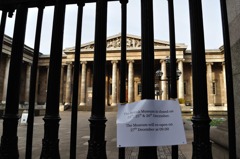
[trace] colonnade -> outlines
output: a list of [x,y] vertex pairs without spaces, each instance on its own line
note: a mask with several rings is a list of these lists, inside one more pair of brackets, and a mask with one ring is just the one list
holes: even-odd
[[26,65],[26,74],[25,78],[26,76],[25,87],[25,99],[24,104],[29,104],[29,97],[30,85],[30,81],[31,69],[31,65],[32,64],[28,63]]
[[[133,63],[134,65],[134,60],[129,60],[127,61],[128,65],[128,77],[127,75],[128,79],[128,85],[127,85],[128,87],[127,92],[128,90],[127,96],[128,94],[127,100],[128,98],[128,102],[133,102],[135,101],[134,96],[134,70]],[[118,85],[117,80],[117,65],[118,61],[112,61],[112,101],[111,106],[116,106],[117,102],[117,89]]]
[[[60,104],[71,105],[72,78],[73,76],[73,62],[68,62],[62,66],[61,75],[60,98]],[[87,66],[87,62],[82,60],[81,64],[80,83],[79,91],[80,89],[79,96],[79,106],[87,106],[87,88],[91,86],[91,70]],[[128,60],[127,63],[128,67],[127,80],[127,98],[128,102],[133,102],[137,100],[135,98],[137,89],[134,87],[137,87],[136,83],[134,67],[135,60]],[[112,106],[116,106],[119,101],[118,100],[119,94],[118,90],[119,85],[118,76],[118,67],[119,61],[115,60],[111,61],[112,66],[111,83],[111,88],[112,92],[111,96],[105,98],[111,98],[111,103],[108,103]],[[160,60],[160,68],[163,74],[158,82],[160,94],[160,98],[157,99],[165,100],[169,99],[168,98],[168,84],[167,75],[166,60]],[[214,106],[215,101],[214,101],[216,94],[213,93],[213,68],[212,70],[213,63],[206,63],[207,73],[206,72],[207,77],[208,99],[209,106]],[[178,59],[177,64],[178,68],[182,73],[178,80],[177,90],[178,92],[178,98],[185,99],[184,88],[184,59]],[[5,104],[6,99],[7,89],[8,76],[10,64],[10,58],[8,55],[6,58],[4,75],[2,95],[2,104]],[[24,100],[24,104],[28,105],[29,95],[29,89],[31,68],[31,64],[25,62],[26,69],[25,80]],[[222,62],[222,71],[224,90],[226,90],[225,68],[225,64]],[[227,101],[225,94],[223,94],[222,102],[225,106]],[[66,75],[65,79],[66,79],[65,83],[63,82],[64,76],[64,68],[66,71]],[[46,80],[47,78],[49,69],[47,67],[47,73]],[[37,100],[37,94],[36,96],[36,102]],[[109,91],[108,89],[105,91]]]
[[71,90],[72,76],[72,63],[67,63],[67,71],[66,86],[66,91],[65,100],[65,104],[63,105],[71,105]]
[[[215,106],[217,94],[216,95],[217,91],[217,83],[216,78],[213,77],[213,72],[214,72],[212,67],[213,67],[214,64],[212,62],[208,62],[206,63],[207,73],[207,83],[208,99],[208,104],[210,107]],[[223,61],[222,66],[222,76],[223,82],[222,89],[226,91],[226,79],[225,68],[225,64]],[[221,102],[225,107],[227,102],[226,92],[223,93],[222,102]]]
[[214,106],[214,101],[213,86],[213,82],[212,71],[212,67],[213,63],[208,63],[210,62],[206,63],[207,71],[207,80],[208,78],[207,82],[207,86],[208,98],[208,102],[209,106]]
[[[73,66],[72,62],[67,62],[65,66],[64,64],[62,67],[61,73],[61,86],[60,90],[61,90],[60,94],[60,98],[64,97],[63,96],[63,92],[61,92],[65,89],[63,89],[64,84],[63,81],[64,71],[64,67],[67,67],[66,79],[65,90],[65,97],[64,102],[59,102],[62,104],[64,103],[65,106],[70,106],[71,104],[71,98],[72,84],[73,70]],[[89,70],[87,74],[87,63],[86,61],[82,61],[81,64],[82,67],[81,72],[80,95],[80,101],[79,106],[86,106],[86,93],[87,83],[90,83],[88,82],[87,81],[87,76],[90,76],[90,72]],[[60,101],[63,101],[61,98]]]
[[[5,57],[5,68],[1,68],[4,70],[3,82],[2,93],[2,99],[1,104],[6,104],[7,90],[8,85],[8,81],[10,65],[10,56],[8,55],[6,56]],[[26,70],[24,75],[25,79],[24,87],[25,85],[24,91],[22,96],[24,96],[23,103],[27,105],[29,103],[29,99],[30,83],[31,65],[31,63],[25,62],[22,63],[25,65]]]
[[133,65],[134,61],[133,60],[129,60],[128,63],[128,102],[134,102],[134,70]]
[[[170,82],[167,78],[167,71],[166,60],[160,60],[161,66],[161,70],[163,74],[162,75],[160,80],[161,82],[161,89],[160,87],[162,94],[160,95],[161,100],[167,100],[168,98],[168,82]],[[178,69],[181,71],[181,75],[179,76],[178,83],[178,98],[180,98],[184,99],[184,76],[183,63],[184,59],[178,59],[177,61],[178,65]]]
[[[133,102],[135,101],[134,96],[134,69],[133,64],[134,66],[134,60],[129,60],[128,62],[127,60],[128,66],[128,102]],[[166,72],[167,74],[166,65],[166,61],[164,60],[160,60],[161,66],[161,70],[163,73],[162,77],[161,78],[161,87],[162,93],[161,98],[162,100],[166,100],[168,96],[167,95],[167,81]],[[112,104],[110,105],[115,106],[117,101],[116,97],[117,91],[116,93],[117,83],[116,77],[117,75],[116,73],[117,61],[112,61]],[[183,66],[183,58],[182,60],[178,60],[178,67],[182,74],[179,78],[178,91],[178,97],[180,98],[184,98],[184,85]]]

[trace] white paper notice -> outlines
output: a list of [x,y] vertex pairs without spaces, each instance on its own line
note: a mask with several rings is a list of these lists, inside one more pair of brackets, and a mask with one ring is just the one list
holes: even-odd
[[156,146],[175,145],[186,144],[186,138],[182,120],[180,108],[178,100],[167,100],[163,101],[157,100],[140,100],[142,101],[132,103],[124,104],[118,104],[117,127],[117,146],[120,147],[148,146]]

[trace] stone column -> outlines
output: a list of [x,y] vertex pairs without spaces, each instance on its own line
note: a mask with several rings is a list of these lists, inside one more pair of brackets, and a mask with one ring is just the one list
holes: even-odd
[[81,81],[81,91],[80,102],[80,106],[86,106],[86,69],[87,71],[86,66],[87,62],[86,61],[82,61],[84,62],[81,62],[82,66]]
[[191,102],[192,107],[193,105],[193,87],[192,89],[193,81],[192,74],[191,72],[190,79],[190,85],[191,97],[190,96]]
[[61,70],[61,75],[60,79],[61,77],[60,84],[60,97],[59,102],[60,100],[60,105],[63,105],[63,82],[64,78],[63,80],[64,76],[64,65],[62,65]]
[[224,106],[227,106],[227,96],[226,92],[227,94],[226,81],[226,73],[225,66],[225,62],[222,63],[222,67],[223,81],[223,90],[224,88],[223,95],[223,100],[222,101]]
[[36,84],[35,97],[35,105],[38,105],[38,97],[39,83],[39,67],[37,67],[37,71],[36,80]]
[[[91,106],[92,104],[91,105],[92,99],[92,84],[91,69],[89,68],[87,68],[87,72],[86,75],[87,73],[86,77],[87,75],[86,80],[86,106]],[[105,98],[107,97],[106,95]]]
[[87,87],[91,87],[91,69],[89,67],[87,70],[87,82],[86,80],[87,84]]
[[68,63],[67,68],[67,72],[66,85],[66,89],[65,104],[63,105],[67,106],[70,106],[71,104],[71,88],[72,74],[72,64],[70,63]]
[[[135,82],[134,80],[134,97],[136,101],[137,99],[140,94],[138,94],[138,85],[140,82],[139,78],[138,80],[137,78]],[[127,91],[127,93],[128,93],[128,92]]]
[[213,83],[212,74],[212,67],[213,63],[207,63],[207,83],[208,97],[208,105],[210,106],[214,106],[214,101],[212,89],[212,81]]
[[181,74],[178,81],[178,98],[180,98],[184,99],[184,76],[183,63],[183,59],[179,59],[178,62],[178,68],[181,72]]
[[9,73],[10,61],[10,57],[8,56],[6,57],[5,72],[4,78],[3,89],[2,100],[2,104],[6,104],[6,99],[7,91],[8,79]]
[[[80,107],[81,95],[81,69],[82,69],[80,66],[79,71],[79,83],[78,90],[79,92],[78,97],[78,101]],[[80,65],[81,67],[81,64]]]
[[49,72],[49,66],[45,66],[46,68],[46,84],[45,89],[46,87],[45,96],[45,103],[43,108],[45,109],[46,107],[47,91],[48,91],[47,88],[48,90],[48,86]]
[[49,70],[49,66],[46,66],[46,72],[47,70],[46,77],[46,81],[47,79],[46,84],[46,93],[47,95],[48,84]]
[[60,111],[64,111],[63,100],[63,84],[64,70],[64,65],[62,65],[61,70],[61,74],[60,79],[61,77],[60,82],[60,90],[59,103],[60,101],[59,105],[59,109]]
[[32,64],[28,63],[26,65],[26,73],[25,78],[26,76],[26,80],[25,83],[26,81],[25,86],[25,100],[24,104],[29,104],[29,97],[30,83],[30,79],[31,69],[31,65]]
[[120,71],[118,67],[117,69],[117,103],[121,102],[120,101]]
[[110,78],[108,73],[107,71],[105,78],[105,104],[106,106],[110,106],[110,91],[109,93],[110,89],[109,91],[110,83]]
[[131,61],[128,61],[128,100],[129,104],[130,102],[134,102],[134,70],[133,65],[134,61],[133,60],[129,60]]
[[[162,91],[162,95],[161,99],[163,100],[167,100],[167,81],[161,81],[161,89],[163,92]],[[162,77],[161,78],[162,80],[166,80],[167,79],[166,74],[167,73],[166,70],[166,61],[164,60],[160,60],[161,66],[161,70],[163,73]]]
[[111,106],[116,106],[117,104],[117,65],[118,61],[112,61],[112,102]]

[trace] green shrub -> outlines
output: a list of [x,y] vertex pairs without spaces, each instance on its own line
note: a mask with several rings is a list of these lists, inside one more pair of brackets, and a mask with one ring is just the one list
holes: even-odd
[[[226,119],[224,118],[215,118],[211,119],[213,121],[210,122],[210,126],[217,126],[224,122]],[[191,119],[187,119],[187,121],[191,121]]]
[[179,99],[179,104],[184,104],[185,103],[185,99],[183,98],[179,98],[178,101]]
[[217,126],[224,122],[226,119],[222,118],[213,118],[211,122],[210,121],[210,126]]

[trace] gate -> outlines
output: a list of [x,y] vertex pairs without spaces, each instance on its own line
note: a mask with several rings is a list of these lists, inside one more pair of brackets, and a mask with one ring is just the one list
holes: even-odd
[[[106,53],[107,11],[107,5],[109,1],[116,1],[114,0],[0,0],[0,9],[2,13],[0,31],[0,43],[3,43],[4,32],[7,14],[10,18],[15,11],[16,16],[14,32],[12,44],[11,56],[5,113],[3,116],[3,132],[1,137],[0,158],[5,159],[14,159],[19,158],[17,129],[19,117],[18,112],[19,107],[20,77],[26,26],[28,12],[28,8],[38,8],[38,13],[33,62],[31,71],[28,125],[27,134],[26,158],[31,158],[32,154],[32,145],[35,102],[36,81],[43,13],[45,6],[55,6],[53,25],[47,93],[46,110],[44,118],[44,133],[42,144],[41,159],[49,158],[60,159],[59,148],[59,139],[58,135],[60,118],[59,113],[59,107],[61,70],[65,9],[66,5],[73,4],[78,5],[77,28],[76,36],[73,86],[72,103],[71,130],[71,139],[70,158],[76,158],[76,144],[78,100],[78,92],[81,36],[83,8],[85,3],[96,3],[95,49],[94,54],[92,110],[90,120],[90,138],[87,159],[106,159],[105,123],[107,122],[105,115],[105,75]],[[201,0],[189,0],[190,19],[191,29],[192,63],[193,85],[193,104],[194,104],[192,121],[194,134],[193,149],[193,158],[212,159],[211,144],[209,137],[210,119],[208,113],[206,74],[206,65],[204,39],[202,13]],[[154,78],[154,47],[153,8],[153,4],[152,0],[141,0],[142,55],[142,99],[155,99]],[[221,0],[221,7],[226,71],[229,133],[229,158],[233,159],[236,158],[236,150],[234,106],[232,79],[231,57],[229,40],[227,12],[225,0]],[[126,30],[127,6],[128,0],[120,0],[122,8],[121,43],[121,60],[120,67],[121,71],[120,88],[120,103],[126,103]],[[176,77],[176,54],[173,0],[168,0],[169,20],[171,74],[169,98],[177,98]],[[138,159],[147,159],[145,158],[157,159],[157,151],[156,147],[140,147]],[[172,158],[178,158],[178,145],[172,145]],[[119,148],[119,159],[125,159],[125,148]],[[2,45],[0,45],[0,50],[2,50]]]

